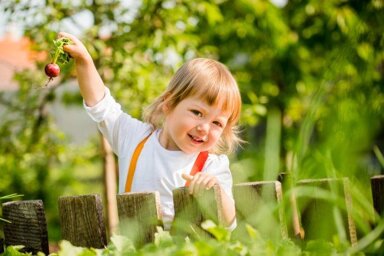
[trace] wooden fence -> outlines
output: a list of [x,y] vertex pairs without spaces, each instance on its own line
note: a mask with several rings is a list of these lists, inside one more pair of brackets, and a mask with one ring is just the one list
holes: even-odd
[[[359,235],[353,212],[353,203],[348,179],[336,179],[303,180],[294,185],[304,188],[304,196],[291,192],[301,190],[289,190],[287,181],[270,181],[243,183],[234,185],[233,190],[236,206],[238,226],[232,234],[239,237],[244,236],[245,224],[249,224],[256,228],[265,235],[276,238],[313,239],[319,238],[329,240],[335,235],[345,235],[352,245],[356,243]],[[104,248],[108,241],[101,197],[95,193],[90,195],[68,196],[59,198],[58,205],[62,238],[77,246]],[[41,200],[10,201],[2,204],[3,217],[11,222],[4,224],[4,245],[25,245],[24,251],[35,253],[39,251],[49,254],[47,226],[44,210],[44,206]],[[121,233],[130,237],[137,246],[153,241],[157,226],[161,226],[161,218],[159,202],[159,195],[156,191],[146,193],[130,193],[117,195],[117,201]],[[217,222],[221,218],[219,214],[220,202],[218,187],[198,197],[190,196],[185,188],[174,189],[175,219],[170,231],[172,235],[210,236],[199,227],[204,220],[209,219]],[[384,175],[371,177],[372,211],[376,211],[378,217],[384,215]],[[330,218],[326,229],[323,222],[317,221],[327,216],[335,216],[336,213],[339,218]],[[342,220],[346,234],[340,234],[339,223],[333,223],[333,219]],[[287,195],[283,196],[283,191],[287,191]]]

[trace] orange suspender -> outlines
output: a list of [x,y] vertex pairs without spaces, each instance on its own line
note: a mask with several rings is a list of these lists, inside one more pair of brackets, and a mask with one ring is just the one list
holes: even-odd
[[[208,153],[207,151],[203,151],[202,153],[201,151],[196,159],[194,164],[191,170],[190,175],[193,176],[197,173],[201,171],[208,157]],[[184,186],[189,187],[190,183],[189,179]]]
[[[137,146],[132,156],[132,158],[129,166],[125,187],[125,192],[130,192],[135,171],[137,162],[137,160],[140,154],[145,143],[150,136],[152,134],[150,134],[142,140]],[[206,160],[208,157],[208,152],[206,151],[202,151],[204,152],[200,152],[191,170],[190,175],[192,176],[201,171],[204,165]],[[189,185],[189,181],[187,181],[185,186],[188,187]]]
[[137,161],[138,158],[145,143],[152,133],[151,133],[140,142],[137,146],[132,156],[129,167],[126,181],[125,188],[125,192],[130,192],[131,190],[132,183],[134,174],[135,172]]

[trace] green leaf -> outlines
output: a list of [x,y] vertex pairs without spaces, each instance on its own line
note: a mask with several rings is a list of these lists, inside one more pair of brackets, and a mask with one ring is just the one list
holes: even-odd
[[113,235],[111,238],[111,243],[112,243],[114,247],[112,248],[117,252],[122,254],[123,255],[127,253],[132,253],[136,251],[135,247],[132,241],[126,237],[125,236],[117,235]]
[[210,233],[219,241],[229,241],[230,239],[230,234],[231,234],[228,230],[223,227],[217,226],[214,222],[210,220],[206,220],[201,224],[202,228]]
[[261,234],[254,228],[251,225],[247,224],[245,225],[246,229],[246,230],[250,238],[255,241],[260,240],[262,240]]
[[0,199],[1,200],[7,200],[23,196],[23,195],[18,194],[16,193],[12,193],[14,194],[10,194],[5,196],[1,196]]
[[32,255],[31,253],[27,253],[21,252],[19,251],[25,247],[21,245],[16,245],[14,246],[7,246],[4,253],[3,252],[2,256],[23,256]]
[[156,246],[159,246],[173,244],[173,240],[172,237],[168,231],[164,231],[163,228],[162,228],[158,226],[157,228],[157,232],[155,234],[155,240],[154,242]]
[[70,39],[66,38],[58,38],[60,39],[53,40],[54,46],[53,50],[51,52],[52,59],[52,63],[55,63],[59,65],[65,64],[70,61],[71,58],[70,55],[63,50],[63,46],[65,45],[72,44],[72,42]]
[[63,240],[62,240],[59,245],[60,249],[59,254],[61,256],[95,256],[97,255],[95,251],[91,251],[93,250],[87,248],[79,247],[72,245],[69,241]]
[[305,250],[305,251],[310,253],[312,255],[331,255],[335,253],[336,253],[336,251],[332,243],[322,240],[312,240],[307,243]]

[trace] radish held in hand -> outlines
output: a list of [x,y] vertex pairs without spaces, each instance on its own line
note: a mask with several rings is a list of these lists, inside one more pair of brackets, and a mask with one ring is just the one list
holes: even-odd
[[58,39],[53,41],[54,43],[54,48],[51,53],[52,58],[52,62],[46,65],[45,68],[45,73],[49,78],[45,86],[47,86],[49,82],[53,80],[53,78],[58,76],[60,73],[60,67],[59,65],[67,63],[70,59],[70,55],[63,50],[63,46],[71,43],[70,39],[66,38],[60,38]]
[[51,78],[56,77],[60,74],[60,68],[57,64],[53,63],[52,63],[45,65],[45,72],[47,76]]

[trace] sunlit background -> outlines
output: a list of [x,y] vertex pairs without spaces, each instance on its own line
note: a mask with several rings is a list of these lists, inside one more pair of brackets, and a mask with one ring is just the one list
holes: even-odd
[[[43,199],[46,208],[50,238],[54,244],[61,238],[57,209],[57,200],[60,196],[99,193],[105,197],[107,187],[102,140],[96,126],[84,112],[72,63],[63,66],[61,75],[47,88],[44,67],[50,60],[49,52],[59,30],[76,34],[88,48],[105,83],[126,111],[139,119],[143,110],[165,87],[177,68],[185,61],[197,56],[211,57],[225,63],[236,77],[242,94],[243,108],[240,123],[245,144],[229,157],[235,183],[278,180],[289,176],[290,183],[283,188],[285,200],[296,192],[302,215],[314,214],[305,208],[315,196],[299,182],[307,179],[348,178],[359,242],[357,251],[372,253],[383,252],[382,234],[374,229],[380,218],[373,213],[369,178],[383,173],[384,126],[384,49],[384,21],[382,17],[384,6],[383,0],[357,1],[330,0],[326,1],[211,0],[155,1],[56,1],[0,1],[0,196],[14,193],[23,194],[22,199]],[[274,215],[255,209],[253,218],[269,227],[268,231],[279,232]],[[333,249],[351,248],[344,225],[334,237],[328,237]],[[333,191],[321,194],[325,203],[335,204],[342,196]],[[330,222],[336,219],[334,213],[315,223],[327,234]],[[287,207],[286,213],[290,218],[293,210]],[[281,206],[273,205],[275,211]]]

